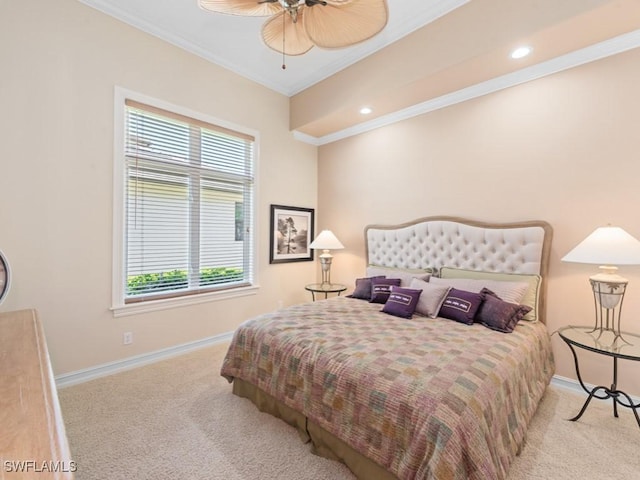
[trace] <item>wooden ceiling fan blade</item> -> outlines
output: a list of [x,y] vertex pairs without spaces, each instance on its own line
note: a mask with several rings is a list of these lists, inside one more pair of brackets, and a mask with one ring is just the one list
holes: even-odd
[[369,39],[376,35],[386,26],[388,18],[388,9],[386,0],[353,0],[349,2],[327,1],[327,5],[316,5],[304,8],[304,15],[303,22],[307,35],[316,46],[327,49],[341,48],[359,43]]
[[301,9],[298,15],[298,21],[294,23],[289,14],[283,11],[282,13],[274,16],[266,21],[262,28],[262,37],[266,45],[270,48],[278,52],[293,56],[301,55],[309,51],[314,45],[304,30],[303,24],[304,10]]
[[215,12],[220,13],[244,16],[271,16],[284,10],[277,0],[259,3],[259,0],[198,0],[198,5],[203,9]]

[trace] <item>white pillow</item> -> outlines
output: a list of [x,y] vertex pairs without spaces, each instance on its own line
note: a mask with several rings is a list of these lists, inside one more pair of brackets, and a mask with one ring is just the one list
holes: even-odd
[[471,292],[479,293],[483,288],[487,288],[492,291],[503,300],[511,303],[520,304],[527,290],[529,285],[523,282],[513,282],[478,279],[456,278],[434,278],[428,280],[433,283],[440,285],[447,285],[454,288]]
[[422,290],[422,291],[415,309],[415,313],[426,316],[430,318],[436,318],[443,303],[451,287],[444,285],[438,285],[426,282],[419,279],[415,278],[411,280],[409,288],[414,289]]
[[[440,277],[443,279],[472,279],[488,281],[494,281],[514,283],[527,283],[527,288],[523,296],[519,301],[512,303],[517,303],[531,307],[533,309],[522,318],[526,321],[538,321],[538,311],[540,288],[542,277],[536,274],[519,274],[479,271],[460,269],[449,267],[442,267],[440,271]],[[487,285],[485,286],[493,291],[505,301],[510,301],[505,298],[496,290]]]
[[382,275],[388,278],[399,278],[401,282],[400,286],[406,288],[410,288],[411,281],[413,278],[417,278],[421,280],[427,281],[431,275],[431,272],[427,270],[413,269],[406,269],[383,267],[370,265],[366,269],[366,277]]

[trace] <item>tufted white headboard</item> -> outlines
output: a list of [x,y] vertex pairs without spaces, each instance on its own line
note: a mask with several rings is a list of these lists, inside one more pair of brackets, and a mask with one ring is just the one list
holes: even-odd
[[479,222],[456,217],[437,216],[423,218],[400,225],[370,225],[365,228],[365,239],[367,258],[367,264],[394,268],[423,269],[432,268],[435,272],[444,266],[472,270],[525,274],[539,274],[542,278],[542,298],[546,291],[546,280],[552,235],[552,227],[545,221],[532,221],[500,224]]

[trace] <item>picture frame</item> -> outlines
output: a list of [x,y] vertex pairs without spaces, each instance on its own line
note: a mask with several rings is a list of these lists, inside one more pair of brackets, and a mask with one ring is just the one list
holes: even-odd
[[313,261],[314,252],[309,246],[314,238],[314,209],[279,205],[271,205],[270,224],[270,264],[307,261]]

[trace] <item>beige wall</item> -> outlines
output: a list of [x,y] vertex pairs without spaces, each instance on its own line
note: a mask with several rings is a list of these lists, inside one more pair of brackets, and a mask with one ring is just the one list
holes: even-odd
[[[489,221],[546,220],[554,227],[548,297],[548,326],[550,333],[566,324],[589,324],[593,317],[593,302],[587,277],[598,270],[596,266],[561,263],[560,258],[597,227],[610,223],[620,226],[639,239],[640,164],[640,49],[635,50],[341,141],[320,147],[318,161],[319,228],[331,228],[347,249],[335,253],[331,278],[352,285],[354,278],[363,274],[365,265],[363,238],[363,226],[372,223],[399,223],[427,215],[454,215]],[[622,315],[624,328],[640,334],[640,267],[623,267],[620,272],[631,280]],[[611,383],[611,359],[580,351],[586,382],[607,385]],[[639,363],[621,361],[619,387],[640,396]],[[554,334],[553,339],[558,375],[576,378],[569,348]]]
[[[259,313],[275,309],[280,299],[285,305],[310,299],[302,286],[316,278],[315,261],[269,266],[269,205],[273,203],[316,208],[317,148],[295,141],[288,129],[289,99],[72,0],[51,0],[36,2],[0,2],[0,194],[0,249],[6,254],[13,270],[13,286],[0,311],[34,307],[39,310],[45,329],[55,374],[65,373],[231,331],[242,321]],[[261,286],[258,295],[114,319],[111,312],[113,131],[114,89],[116,85],[261,132],[257,204],[258,228],[258,280]],[[124,331],[133,331],[134,345],[122,346]]]
[[[593,267],[561,263],[559,259],[598,225],[616,223],[640,239],[640,225],[637,218],[640,138],[640,50],[636,50],[320,148],[316,165],[316,148],[294,141],[288,129],[289,99],[71,0],[56,0],[45,2],[0,2],[0,128],[3,133],[0,145],[0,245],[14,269],[12,288],[0,311],[34,307],[40,310],[56,375],[231,331],[244,319],[275,308],[280,299],[286,304],[309,300],[301,286],[316,277],[316,262],[268,265],[269,203],[315,207],[318,193],[318,228],[331,228],[348,248],[335,254],[332,279],[349,284],[364,271],[363,227],[370,223],[396,223],[431,214],[451,214],[492,221],[545,219],[555,228],[549,288],[548,323],[550,332],[567,323],[589,323],[592,317],[592,300],[587,281]],[[258,195],[258,278],[261,288],[258,295],[114,319],[110,311],[112,254],[113,89],[117,85],[259,131],[261,135]],[[640,266],[621,269],[631,282],[623,314],[625,328],[640,333]],[[611,363],[601,356],[584,354],[587,382],[608,384]],[[639,365],[623,361],[619,385],[640,396]],[[553,336],[559,375],[575,377],[568,348]],[[122,346],[122,332],[133,331],[134,345]]]

